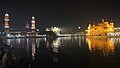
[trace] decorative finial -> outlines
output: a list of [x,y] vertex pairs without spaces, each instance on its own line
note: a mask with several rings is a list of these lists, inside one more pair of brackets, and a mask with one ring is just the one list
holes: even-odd
[[6,13],[5,16],[9,16],[10,15]]
[[32,19],[35,19],[34,15],[33,17],[32,15]]

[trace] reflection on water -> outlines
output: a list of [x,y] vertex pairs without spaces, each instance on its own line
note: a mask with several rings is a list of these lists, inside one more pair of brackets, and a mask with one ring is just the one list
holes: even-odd
[[34,61],[35,57],[35,49],[36,51],[35,44],[35,38],[33,38],[32,41],[32,58]]
[[59,50],[60,42],[60,38],[57,38],[55,39],[51,41],[52,40],[47,40],[46,43],[46,47],[50,49],[51,47],[52,49],[52,51],[56,53],[60,52],[57,50]]
[[90,59],[92,68],[103,68],[104,65],[104,68],[119,68],[120,66],[120,62],[119,64],[120,58],[119,59],[120,53],[120,38],[96,38],[92,37],[94,38],[86,38],[86,41],[88,45],[88,47],[90,54]]
[[[37,68],[37,66],[43,68],[56,67],[56,68],[60,67],[61,68],[65,66],[69,66],[74,68],[75,67],[77,66],[81,68],[104,68],[101,66],[104,66],[106,68],[113,68],[120,65],[119,60],[120,62],[120,57],[119,59],[120,53],[120,38],[95,38],[77,37],[60,37],[52,39],[44,38],[24,38],[10,39],[6,39],[6,41],[5,42],[10,45],[13,45],[13,48],[16,53],[22,60],[21,64],[22,63],[27,64],[32,68]],[[23,60],[24,58],[24,62]]]
[[110,38],[86,38],[86,40],[88,43],[88,47],[91,53],[99,53],[101,55],[106,56],[110,55],[114,55],[114,54],[115,50],[114,52],[115,47],[114,43],[115,45],[115,41],[112,41],[113,37],[112,39]]

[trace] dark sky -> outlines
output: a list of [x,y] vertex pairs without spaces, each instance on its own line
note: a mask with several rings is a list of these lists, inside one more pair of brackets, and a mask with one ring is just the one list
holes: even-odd
[[120,26],[119,24],[120,20],[120,8],[119,1],[115,0],[72,0],[74,1],[67,0],[69,1],[63,0],[53,0],[55,1],[49,0],[0,0],[0,27],[2,27],[4,23],[4,15],[5,13],[9,13],[10,17],[10,24],[11,28],[15,27],[16,28],[23,28],[25,26],[26,22],[29,22],[29,24],[31,20],[31,16],[35,16],[36,17],[36,21],[37,27],[42,29],[46,27],[55,26],[57,26],[63,28],[68,28],[69,30],[78,29],[76,28],[80,26],[81,28],[81,30],[85,30],[87,27],[89,22],[100,22],[102,18],[106,18],[110,20],[112,19],[115,23],[115,26]]

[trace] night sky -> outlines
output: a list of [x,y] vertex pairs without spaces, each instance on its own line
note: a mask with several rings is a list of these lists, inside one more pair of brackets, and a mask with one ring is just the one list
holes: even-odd
[[116,0],[117,1],[113,0],[79,0],[75,1],[75,0],[72,1],[68,0],[69,1],[61,0],[53,0],[55,1],[49,0],[0,0],[0,30],[3,27],[4,23],[4,14],[7,13],[10,15],[10,27],[13,28],[23,28],[25,26],[26,22],[29,22],[30,25],[31,17],[34,16],[36,17],[36,26],[42,30],[47,27],[56,26],[60,27],[61,28],[66,28],[63,30],[73,31],[77,30],[77,27],[81,26],[81,31],[83,31],[88,28],[87,27],[89,22],[96,22],[94,23],[100,22],[102,18],[108,19],[109,20],[113,20],[115,22],[115,26],[120,26],[120,8],[119,6],[120,2]]

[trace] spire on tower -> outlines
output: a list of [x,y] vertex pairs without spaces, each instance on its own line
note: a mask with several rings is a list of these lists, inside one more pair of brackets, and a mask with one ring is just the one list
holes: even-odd
[[33,17],[32,15],[32,19],[35,19],[34,15]]
[[25,27],[25,28],[29,28],[29,25],[27,21]]
[[9,16],[10,15],[6,13],[5,16]]

